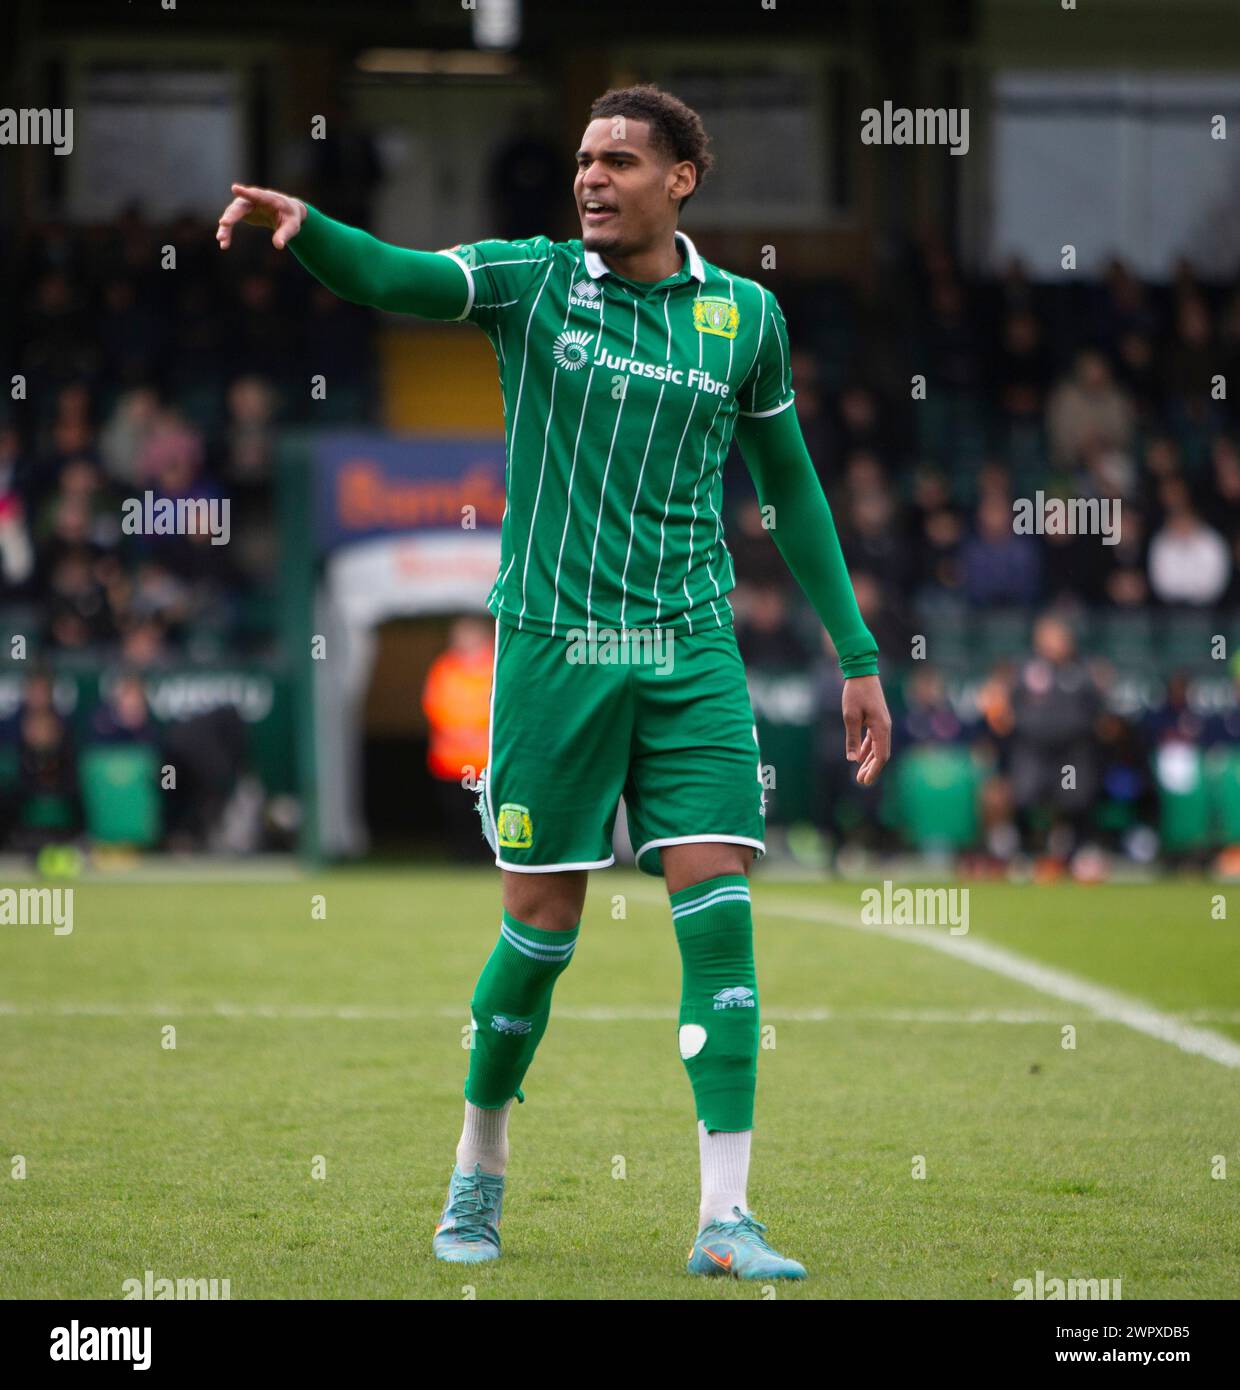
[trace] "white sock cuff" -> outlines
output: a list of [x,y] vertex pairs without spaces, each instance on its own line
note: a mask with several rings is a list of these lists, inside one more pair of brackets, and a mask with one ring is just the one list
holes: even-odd
[[506,1168],[508,1153],[507,1124],[514,1097],[501,1107],[492,1109],[479,1107],[466,1100],[464,1121],[461,1137],[457,1147],[457,1163],[463,1172],[472,1171],[475,1164],[481,1164],[483,1172],[502,1175]]
[[702,1226],[713,1220],[735,1220],[734,1205],[747,1212],[747,1183],[753,1130],[707,1132],[704,1123],[698,1120],[701,1173],[701,1195],[700,1218]]

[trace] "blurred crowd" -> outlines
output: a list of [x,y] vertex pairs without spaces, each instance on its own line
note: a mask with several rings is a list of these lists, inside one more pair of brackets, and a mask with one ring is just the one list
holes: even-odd
[[[839,282],[772,283],[789,321],[798,414],[838,525],[862,611],[879,643],[900,746],[968,747],[981,770],[979,845],[999,861],[1029,850],[1066,858],[1091,842],[1146,858],[1159,824],[1158,754],[1169,744],[1230,744],[1238,731],[1227,644],[1240,637],[1240,290],[1201,283],[1186,263],[1166,286],[1147,285],[1116,260],[1101,279],[1034,285],[1018,263],[994,279],[970,282],[941,243],[926,242],[886,269],[879,291]],[[22,637],[49,673],[82,664],[114,673],[96,742],[147,727],[142,675],[186,662],[204,665],[274,652],[275,455],[285,425],[373,422],[377,415],[375,314],[338,300],[257,234],[220,256],[209,223],[195,217],[155,226],[133,207],[107,227],[41,225],[6,258],[0,366],[22,389],[0,408],[0,638]],[[827,836],[890,846],[898,835],[873,798],[858,800],[833,745],[839,686],[829,647],[783,564],[737,457],[727,472],[728,535],[739,579],[735,605],[741,649],[753,670],[810,673],[820,728],[818,823]],[[27,779],[71,782],[75,754],[38,677],[0,720],[0,742]],[[149,492],[164,499],[229,500],[231,543],[212,547],[209,535],[126,535],[121,503]],[[1012,504],[1037,497],[1118,502],[1119,536],[1017,534]],[[311,402],[310,375],[324,374],[329,397]],[[1076,786],[1059,788],[1057,768],[1071,762]]]
[[[979,770],[981,852],[999,862],[1031,853],[1065,864],[1084,849],[1100,848],[1148,861],[1158,850],[1161,763],[1169,750],[1232,746],[1240,729],[1232,660],[1240,624],[1240,290],[1202,284],[1184,263],[1168,286],[1145,285],[1117,260],[1100,281],[1035,286],[1016,262],[995,280],[970,284],[941,245],[931,241],[892,272],[887,293],[866,300],[838,285],[818,294],[777,286],[789,323],[799,418],[832,506],[863,615],[879,643],[900,752],[927,745],[970,747]],[[827,789],[817,816],[829,836],[892,845],[896,838],[874,799],[859,797],[836,753],[839,679],[820,648],[821,635],[763,526],[760,510],[732,474],[729,536],[740,582],[735,599],[741,650],[751,664],[818,671],[815,723],[826,730],[818,775]],[[1036,504],[1040,498],[1108,500],[1119,523],[1108,544],[1100,534],[1019,534],[1013,504]]]
[[[241,239],[229,256],[220,256],[211,225],[196,217],[154,227],[132,208],[113,227],[74,229],[51,223],[33,233],[7,267],[6,313],[0,355],[5,379],[21,378],[23,396],[0,415],[0,573],[9,623],[19,614],[32,643],[48,654],[109,652],[140,669],[181,657],[250,650],[270,639],[270,596],[277,565],[273,519],[273,466],[279,426],[311,418],[310,364],[329,381],[328,401],[315,402],[315,420],[366,419],[372,407],[373,367],[369,314],[333,297],[260,236]],[[214,548],[208,535],[124,535],[121,503],[149,492],[160,498],[230,501],[231,542]]]
[[[308,421],[363,421],[373,416],[374,365],[371,315],[330,295],[260,236],[242,238],[227,257],[217,250],[213,224],[195,217],[155,226],[133,207],[110,226],[71,228],[57,221],[34,228],[4,261],[0,368],[17,389],[0,407],[0,636],[8,654],[21,656],[7,671],[28,673],[19,703],[0,708],[0,773],[10,842],[81,831],[78,752],[120,737],[155,748],[179,741],[185,729],[154,729],[141,678],[170,667],[215,665],[269,657],[275,652],[277,554],[274,465],[281,427]],[[209,732],[214,768],[202,765],[192,739],[180,752],[195,792],[166,799],[165,842],[199,846],[220,836],[215,782],[223,775],[234,794],[246,778],[237,729],[222,710]],[[148,496],[172,501],[228,502],[228,544],[214,545],[210,533],[128,534],[123,507]],[[111,671],[112,695],[99,707],[104,726],[66,719],[47,697],[52,672]],[[310,402],[310,366],[328,379],[328,399]]]

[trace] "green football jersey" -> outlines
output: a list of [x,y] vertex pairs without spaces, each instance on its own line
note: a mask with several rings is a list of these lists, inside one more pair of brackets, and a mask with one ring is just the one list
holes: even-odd
[[793,403],[786,324],[775,298],[762,285],[703,261],[687,236],[676,233],[685,262],[679,272],[651,286],[624,280],[578,240],[487,240],[442,252],[461,263],[470,285],[463,318],[481,326],[496,351],[504,406],[507,454],[500,568],[487,605],[500,622],[537,633],[562,636],[574,630],[662,627],[690,631],[730,625],[734,570],[722,528],[722,469],[738,414],[775,414]]

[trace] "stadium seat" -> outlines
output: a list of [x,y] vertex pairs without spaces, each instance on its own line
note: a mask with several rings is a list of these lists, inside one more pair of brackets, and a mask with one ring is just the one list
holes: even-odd
[[941,464],[949,463],[948,437],[949,433],[949,404],[939,395],[931,393],[919,406],[915,414],[919,455]]
[[1205,761],[1207,787],[1212,815],[1212,839],[1216,845],[1240,845],[1240,749],[1221,747],[1210,750]]
[[150,847],[159,841],[162,823],[158,783],[158,756],[154,749],[145,745],[95,745],[85,750],[80,761],[80,781],[87,832],[99,843]]
[[1207,848],[1211,838],[1211,809],[1201,751],[1183,742],[1162,746],[1155,755],[1153,765],[1159,793],[1161,838],[1164,849],[1173,853],[1182,853]]
[[49,794],[29,796],[21,806],[20,823],[24,830],[58,832],[71,830],[73,826],[73,813],[69,800],[61,796]]
[[1022,610],[996,610],[982,615],[981,620],[980,646],[983,657],[989,663],[1002,660],[1012,660],[1027,657],[1031,650],[1031,619],[1028,613]]
[[959,399],[956,406],[952,447],[953,465],[976,477],[976,467],[986,459],[989,451],[989,431],[985,411],[979,402],[969,397]]
[[1153,621],[1146,611],[1108,613],[1099,619],[1097,637],[1099,653],[1118,666],[1147,669],[1153,655],[1155,644]]
[[20,762],[18,749],[15,744],[6,744],[0,745],[0,794],[8,798],[17,786]]
[[916,631],[926,637],[926,657],[934,666],[956,670],[973,667],[978,656],[976,646],[970,639],[969,620],[964,611],[924,608],[919,613]]
[[976,842],[978,831],[977,797],[978,773],[968,749],[949,746],[922,746],[905,754],[897,766],[896,788],[896,825],[910,844],[922,850],[962,849]]
[[1199,670],[1211,666],[1211,642],[1214,635],[1220,632],[1221,622],[1216,615],[1176,611],[1162,615],[1159,623],[1156,651],[1160,668],[1165,675],[1182,668]]
[[846,384],[855,368],[857,349],[856,309],[850,287],[836,281],[826,281],[803,289],[797,297],[796,326],[797,341],[805,344],[818,360],[819,386],[826,391],[838,391]]
[[1031,496],[1039,486],[1044,486],[1049,465],[1043,428],[1040,421],[1032,424],[1026,423],[1000,425],[999,432],[1002,439],[999,452],[1006,459],[1011,470],[1013,493],[1017,496]]
[[176,393],[176,406],[191,423],[205,431],[213,430],[224,411],[224,388],[217,380],[183,385]]

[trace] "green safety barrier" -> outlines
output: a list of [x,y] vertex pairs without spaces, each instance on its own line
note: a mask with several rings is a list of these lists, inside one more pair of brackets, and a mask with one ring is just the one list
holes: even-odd
[[1200,750],[1184,745],[1171,751],[1164,749],[1152,760],[1159,793],[1160,820],[1159,831],[1163,848],[1174,853],[1207,848],[1210,842],[1211,809],[1204,769],[1204,761]]
[[145,848],[158,843],[161,833],[162,821],[158,782],[159,766],[156,751],[147,745],[94,745],[85,750],[80,760],[80,783],[87,831],[97,843],[122,844]]
[[968,750],[949,746],[926,746],[904,752],[895,763],[895,799],[894,816],[897,827],[910,844],[923,849],[963,849],[976,844],[979,833],[977,798],[979,780],[978,771]]

